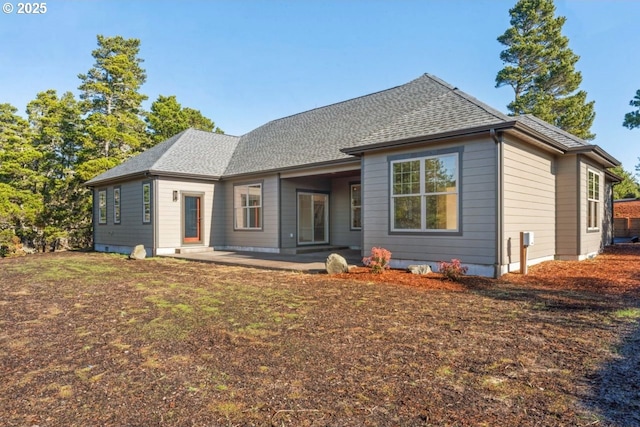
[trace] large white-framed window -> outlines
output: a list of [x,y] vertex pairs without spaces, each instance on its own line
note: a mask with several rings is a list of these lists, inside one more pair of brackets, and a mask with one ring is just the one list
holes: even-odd
[[107,190],[98,190],[98,224],[107,224]]
[[350,185],[350,203],[351,207],[350,220],[350,228],[353,230],[361,230],[362,226],[362,198],[361,183],[354,183]]
[[142,183],[142,197],[143,219],[143,223],[151,223],[151,183]]
[[119,187],[115,187],[113,191],[113,198],[114,220],[114,224],[119,224],[121,221],[121,188]]
[[237,230],[258,230],[262,229],[262,183],[251,183],[253,184],[234,185],[234,228]]
[[598,230],[600,226],[600,174],[594,170],[588,169],[588,180],[587,203],[587,226],[588,230]]
[[400,231],[434,232],[435,231],[452,232],[459,231],[459,153],[446,154],[395,160],[391,162],[391,231]]

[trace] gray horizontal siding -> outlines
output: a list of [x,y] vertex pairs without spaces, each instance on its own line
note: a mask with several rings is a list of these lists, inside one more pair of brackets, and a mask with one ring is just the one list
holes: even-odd
[[519,262],[520,232],[534,232],[535,244],[529,248],[528,258],[532,260],[538,258],[552,257],[555,255],[556,181],[553,171],[554,159],[552,155],[517,141],[511,140],[504,142],[504,244],[508,246],[507,242],[511,241],[511,262]]
[[[495,261],[495,235],[496,231],[495,206],[495,145],[490,138],[461,141],[457,144],[451,144],[400,150],[386,153],[366,153],[364,159],[363,190],[363,203],[365,207],[363,247],[363,251],[366,255],[373,246],[382,246],[392,252],[392,260],[419,260],[427,262],[449,261],[453,258],[461,259],[463,263],[491,266]],[[428,150],[463,147],[460,166],[461,174],[460,198],[462,207],[461,214],[461,235],[450,235],[421,233],[417,234],[408,233],[394,234],[389,231],[390,213],[389,188],[390,182],[388,156],[409,153],[419,153]]]
[[[143,216],[142,211],[142,180],[123,183],[118,186],[100,187],[94,190],[94,244],[99,245],[127,246],[131,247],[143,243],[149,254],[152,247],[153,223],[144,224],[142,220]],[[99,224],[98,190],[107,189],[107,224]],[[121,188],[121,220],[120,224],[114,224],[113,193],[116,187]]]
[[579,225],[578,198],[579,196],[578,185],[579,168],[576,154],[557,159],[556,168],[557,178],[556,187],[557,191],[556,240],[556,255],[560,258],[568,258],[575,257],[578,253],[579,238],[578,229]]
[[[279,229],[278,208],[278,179],[277,175],[269,175],[237,180],[225,181],[224,210],[224,215],[226,227],[225,236],[225,246],[240,248],[271,249],[278,249],[278,233]],[[255,183],[262,183],[262,230],[234,230],[234,184],[253,184]]]

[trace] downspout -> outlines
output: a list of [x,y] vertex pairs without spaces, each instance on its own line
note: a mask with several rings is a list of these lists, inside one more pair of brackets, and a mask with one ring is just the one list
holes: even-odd
[[496,219],[496,240],[494,274],[494,278],[499,278],[501,275],[501,270],[503,255],[503,240],[504,218],[503,219],[504,205],[503,189],[504,183],[504,169],[503,160],[504,146],[502,134],[498,135],[493,127],[490,131],[490,136],[496,144],[496,209],[495,213]]
[[158,205],[159,207],[158,198],[158,177],[154,177],[153,182],[153,199],[152,203],[153,215],[152,240],[152,256],[157,256],[157,240],[159,225],[159,218]]
[[364,242],[364,238],[366,230],[364,219],[365,219],[365,215],[366,207],[364,203],[365,197],[364,199],[365,183],[364,176],[365,168],[364,155],[361,155],[360,159],[360,169],[361,201],[361,219],[360,242],[360,255],[364,256],[365,251]]
[[[612,182],[609,187],[610,205],[610,225],[609,229],[610,237],[610,245],[615,245],[615,226],[614,221],[615,223],[614,206],[614,186],[618,184]],[[605,182],[606,184],[606,177]]]

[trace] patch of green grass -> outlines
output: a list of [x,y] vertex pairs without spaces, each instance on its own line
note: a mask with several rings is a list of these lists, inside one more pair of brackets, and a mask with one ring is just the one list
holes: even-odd
[[618,310],[614,312],[614,316],[618,318],[633,319],[639,319],[640,317],[640,308],[626,308],[628,309],[624,309]]

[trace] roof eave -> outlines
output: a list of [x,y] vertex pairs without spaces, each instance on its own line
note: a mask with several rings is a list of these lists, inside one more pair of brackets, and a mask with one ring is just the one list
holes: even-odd
[[210,181],[219,181],[222,177],[219,175],[199,174],[191,173],[175,172],[165,171],[149,170],[148,173],[149,176],[153,176],[173,178],[181,178],[201,180]]
[[521,137],[524,136],[529,138],[533,138],[540,145],[546,148],[559,154],[563,154],[567,152],[568,148],[566,145],[562,144],[542,133],[537,131],[529,126],[518,121],[516,121],[514,127],[509,131],[513,131],[516,135]]
[[585,145],[587,146],[570,148],[568,151],[569,153],[582,154],[589,156],[595,160],[599,161],[603,163],[605,167],[613,167],[618,166],[622,163],[609,154],[600,147],[596,145]]
[[93,179],[89,180],[83,184],[85,187],[92,188],[111,184],[124,181],[130,180],[134,178],[143,177],[148,175],[148,171],[139,171],[130,173],[108,178],[97,180]]
[[222,178],[218,175],[211,175],[187,173],[161,171],[150,169],[151,170],[140,171],[100,180],[96,181],[89,180],[83,185],[89,188],[92,188],[109,185],[121,182],[129,181],[136,178],[157,177],[192,179],[208,181],[218,181]]
[[492,130],[497,131],[502,131],[513,127],[516,123],[514,120],[509,122],[497,123],[493,124],[461,129],[450,131],[391,141],[387,141],[354,147],[344,148],[339,151],[351,155],[360,155],[366,152],[386,149],[428,142],[437,142],[476,135],[486,133]]
[[224,174],[221,178],[221,180],[232,179],[243,177],[286,172],[312,168],[317,168],[327,166],[354,163],[360,164],[360,160],[349,156],[348,158],[312,163],[307,164],[268,169],[263,170],[246,172],[231,174]]

